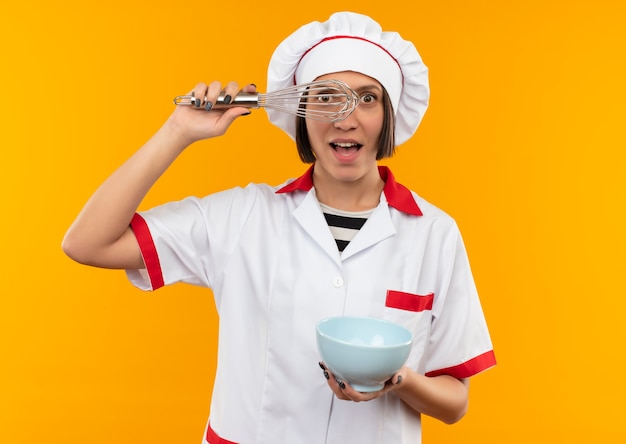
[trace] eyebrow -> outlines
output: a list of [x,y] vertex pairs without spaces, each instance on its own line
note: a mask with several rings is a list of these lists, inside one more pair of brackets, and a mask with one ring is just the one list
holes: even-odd
[[370,90],[374,89],[382,93],[383,89],[381,86],[371,83],[373,84],[368,84],[360,86],[356,88],[354,88],[355,91],[360,92],[366,90]]

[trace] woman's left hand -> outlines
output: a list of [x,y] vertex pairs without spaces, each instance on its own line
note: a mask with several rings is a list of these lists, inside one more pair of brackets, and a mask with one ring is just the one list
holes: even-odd
[[354,402],[369,401],[392,391],[407,405],[415,411],[438,419],[447,424],[451,424],[461,419],[467,411],[469,394],[469,379],[465,378],[460,379],[446,374],[430,377],[417,373],[405,365],[386,382],[381,390],[368,393],[358,392],[345,381],[337,380],[333,374],[329,372],[324,363],[320,363],[329,386],[337,398]]
[[374,392],[360,392],[356,390],[347,382],[336,378],[326,367],[321,361],[320,366],[324,372],[328,385],[338,399],[347,400],[355,402],[369,401],[377,398],[386,393],[394,390],[400,387],[403,379],[406,379],[406,372],[410,371],[406,366],[402,368],[387,381],[382,389]]

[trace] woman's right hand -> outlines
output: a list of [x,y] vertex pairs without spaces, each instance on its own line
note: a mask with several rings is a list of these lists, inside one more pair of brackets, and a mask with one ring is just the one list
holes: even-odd
[[[147,192],[183,150],[194,141],[223,135],[237,117],[249,113],[248,109],[241,107],[235,107],[223,110],[207,111],[202,107],[198,109],[191,106],[177,106],[165,124],[136,152],[108,178],[91,197],[67,232],[63,242],[63,249],[69,257],[81,263],[100,267],[133,269],[144,267],[142,256],[134,234],[129,226],[130,222]],[[218,82],[214,82],[209,85],[199,83],[193,90],[195,97],[214,103],[222,90],[222,85]],[[233,81],[224,86],[224,92],[234,97],[238,94],[238,85]],[[252,85],[248,85],[241,90],[254,93],[257,89]]]
[[224,109],[206,111],[205,107],[207,102],[214,104],[221,92],[234,98],[239,92],[256,93],[256,87],[252,84],[245,86],[240,92],[237,82],[230,82],[223,87],[220,82],[215,81],[209,84],[199,83],[189,94],[197,99],[198,107],[190,106],[177,106],[166,123],[181,139],[185,146],[197,141],[223,135],[236,118],[250,113],[249,109],[242,107],[235,107]]

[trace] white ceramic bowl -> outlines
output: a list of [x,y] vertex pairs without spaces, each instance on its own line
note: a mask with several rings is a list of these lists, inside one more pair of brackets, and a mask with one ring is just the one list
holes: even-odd
[[408,357],[413,339],[411,332],[401,325],[385,320],[370,317],[340,316],[325,319],[319,322],[316,327],[317,345],[321,358],[329,370],[340,380],[348,382],[352,387],[361,392],[368,392],[380,390],[384,387],[384,383],[394,375],[405,363]]

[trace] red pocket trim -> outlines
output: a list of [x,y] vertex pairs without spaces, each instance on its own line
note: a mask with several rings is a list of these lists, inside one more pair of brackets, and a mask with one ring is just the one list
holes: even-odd
[[387,307],[395,308],[415,312],[419,312],[432,309],[434,298],[434,293],[430,293],[426,295],[422,295],[392,290],[387,290],[386,303]]

